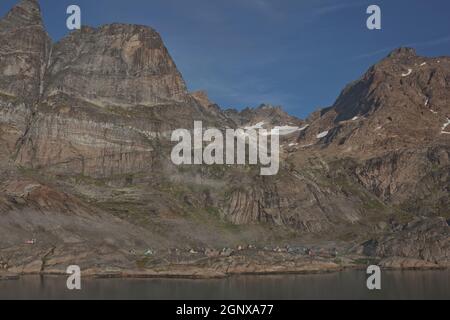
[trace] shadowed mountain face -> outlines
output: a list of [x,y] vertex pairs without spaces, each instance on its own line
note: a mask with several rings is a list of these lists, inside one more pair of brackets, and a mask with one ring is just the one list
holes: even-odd
[[[428,58],[417,56],[412,49],[400,48],[370,69],[363,77],[346,87],[332,107],[314,113],[306,121],[290,116],[280,108],[264,105],[255,109],[224,111],[208,99],[205,92],[190,93],[157,32],[149,27],[117,24],[94,28],[85,27],[52,44],[43,26],[38,1],[22,0],[0,23],[0,148],[4,151],[0,156],[0,256],[10,256],[10,264],[32,271],[61,267],[67,261],[80,260],[87,264],[115,264],[127,268],[136,263],[128,252],[138,249],[194,246],[215,248],[246,243],[271,244],[327,242],[348,247],[371,239],[369,251],[381,257],[393,255],[424,260],[445,265],[449,263],[449,229],[444,220],[449,218],[450,152],[450,57]],[[258,168],[251,166],[173,166],[170,160],[172,129],[193,127],[194,121],[203,121],[204,126],[220,128],[281,128],[282,162],[278,176],[261,177]],[[35,247],[17,252],[27,238],[39,239]],[[421,256],[422,249],[438,240],[440,250],[426,250],[427,256]]]

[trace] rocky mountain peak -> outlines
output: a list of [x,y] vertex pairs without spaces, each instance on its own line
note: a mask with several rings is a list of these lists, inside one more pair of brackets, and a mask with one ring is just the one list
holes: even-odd
[[0,55],[0,93],[16,97],[31,103],[35,102],[39,97],[43,89],[43,75],[51,46],[51,41],[43,25],[39,3],[35,0],[23,0],[10,10],[10,11],[0,22],[0,46],[2,49]]
[[413,48],[405,47],[401,47],[392,51],[388,56],[388,58],[410,57],[416,57],[417,55],[416,50]]
[[274,106],[267,104],[262,104],[255,108],[248,107],[240,111],[233,109],[225,110],[225,114],[235,122],[239,126],[253,126],[257,124],[264,124],[264,128],[265,127],[271,128],[275,126],[299,126],[304,124],[304,121],[288,114],[281,106]]
[[319,117],[313,120],[308,130],[310,135],[303,144],[307,145],[323,132],[327,134],[324,143],[336,146],[347,153],[362,152],[359,156],[364,155],[379,155],[384,153],[418,146],[439,145],[449,139],[446,129],[450,112],[448,101],[450,89],[450,60],[447,56],[434,58],[417,55],[414,49],[406,48],[399,48],[371,68],[359,79],[353,82],[344,89],[332,107],[325,109]]
[[47,73],[45,96],[49,97],[62,93],[80,98],[100,106],[110,105],[128,107],[139,105],[151,106],[173,102],[183,102],[188,94],[185,83],[163,42],[161,36],[152,28],[140,25],[120,24],[110,24],[95,28],[83,28],[70,34],[53,46],[51,64]]
[[196,91],[191,93],[191,95],[199,104],[205,108],[206,108],[214,104],[209,98],[209,97],[206,91],[200,90],[201,91]]
[[13,7],[1,22],[1,24],[10,26],[11,27],[18,27],[26,25],[27,26],[34,25],[43,26],[43,23],[41,13],[40,6],[37,0],[23,0]]
[[71,33],[58,42],[53,44],[45,29],[38,0],[21,0],[0,22],[0,43],[2,50],[0,62],[0,93],[19,98],[32,104],[37,101],[47,100],[67,95],[98,106],[118,106],[123,107],[140,106],[152,106],[185,101],[188,94],[185,83],[160,36],[155,30],[147,26],[115,23],[102,26],[98,28],[84,27]]
[[[398,48],[390,53],[387,57],[372,67],[359,80],[355,81],[346,87],[330,110],[336,111],[337,115],[335,122],[349,120],[357,116],[362,116],[370,114],[381,107],[390,107],[394,113],[400,112],[399,106],[409,106],[416,105],[421,113],[423,106],[428,111],[432,107],[432,112],[444,109],[446,92],[444,88],[448,85],[448,58],[430,58],[417,55],[415,50],[411,48]],[[387,102],[388,97],[391,101]]]

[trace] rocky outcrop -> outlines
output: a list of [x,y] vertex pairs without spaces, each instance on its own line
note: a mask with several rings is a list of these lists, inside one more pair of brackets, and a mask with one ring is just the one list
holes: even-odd
[[15,97],[22,99],[27,102],[32,103],[36,102],[41,95],[44,89],[43,80],[51,48],[51,41],[44,28],[40,12],[40,8],[37,0],[22,0],[19,4],[14,7],[0,22],[0,96]]
[[366,214],[359,209],[362,204],[357,197],[343,193],[339,186],[321,184],[318,180],[326,178],[320,174],[304,171],[287,171],[284,167],[278,179],[267,178],[258,178],[248,182],[240,177],[240,181],[235,180],[228,192],[222,211],[223,217],[237,225],[245,225],[257,223],[270,224],[281,226],[288,226],[305,233],[315,233],[319,234],[327,231],[334,232],[344,225],[354,224],[363,221]]
[[148,106],[184,101],[187,94],[186,86],[159,34],[153,29],[143,26],[119,24],[114,24],[101,27],[97,29],[86,27],[72,33],[54,45],[52,50],[51,61],[46,74],[45,95],[49,97],[62,93],[86,100],[100,107],[111,106],[131,107],[139,105]]
[[304,124],[304,122],[297,118],[292,116],[287,113],[279,106],[275,106],[263,104],[256,108],[247,108],[241,111],[238,111],[234,109],[228,109],[224,111],[227,116],[235,122],[238,126],[243,127],[247,126],[249,127],[259,123],[262,124],[262,127],[269,129],[276,126],[300,126]]
[[450,201],[449,184],[450,180],[449,161],[450,150],[449,145],[439,143],[416,149],[411,148],[399,149],[368,159],[356,167],[354,171],[360,183],[384,201],[398,206],[406,211],[425,216],[447,216]]
[[347,155],[365,159],[408,148],[416,149],[420,147],[447,144],[449,136],[441,131],[450,111],[448,101],[448,94],[450,87],[450,61],[449,57],[427,58],[416,55],[413,49],[402,48],[393,52],[386,58],[369,69],[362,78],[352,83],[345,88],[332,107],[325,109],[316,117],[312,119],[304,142],[311,142],[321,132],[328,131],[327,137],[320,141],[332,146],[329,150],[339,150]]
[[384,258],[397,257],[397,259],[384,260],[384,265],[393,267],[404,265],[405,268],[413,268],[416,263],[420,266],[420,261],[426,261],[421,264],[431,266],[433,265],[450,266],[450,227],[447,221],[443,218],[419,218],[411,222],[396,229],[399,230],[377,240],[373,240],[368,242],[363,245],[363,253],[370,255]]
[[36,0],[22,0],[0,21],[0,42],[1,46],[0,57],[0,94],[22,98],[29,102],[35,102],[39,98],[43,100],[61,93],[71,95],[79,99],[83,99],[99,106],[152,106],[177,101],[185,101],[187,93],[186,86],[158,33],[152,29],[144,26],[118,24],[108,25],[97,29],[86,27],[74,32],[53,45],[43,25],[39,5]]

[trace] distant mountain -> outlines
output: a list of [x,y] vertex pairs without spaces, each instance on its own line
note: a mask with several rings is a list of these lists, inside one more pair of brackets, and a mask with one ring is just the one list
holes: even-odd
[[[181,258],[197,274],[206,268],[227,274],[232,272],[297,271],[313,267],[289,260],[287,247],[337,248],[347,256],[360,255],[389,260],[389,266],[399,265],[446,266],[450,265],[450,230],[446,219],[450,219],[450,57],[428,58],[417,56],[413,49],[400,48],[374,66],[360,79],[346,87],[333,106],[316,112],[304,121],[289,115],[280,108],[266,105],[241,111],[223,110],[203,92],[189,93],[182,77],[158,33],[145,26],[114,24],[96,28],[84,27],[53,44],[43,26],[38,1],[23,0],[0,21],[0,149],[4,151],[0,155],[0,268],[23,273],[64,272],[67,263],[80,264],[95,274],[114,266],[120,270],[148,270],[175,268],[172,275],[192,275],[178,266]],[[194,121],[202,120],[207,127],[281,129],[282,161],[279,175],[262,178],[256,166],[174,166],[170,160],[172,130],[180,128],[192,129]],[[244,258],[227,250],[214,254],[218,249],[252,244],[264,251]],[[316,268],[339,268],[336,262],[319,260]],[[209,265],[198,262],[197,250],[202,258],[216,258]],[[277,247],[282,254],[276,257],[266,251]],[[37,239],[34,245],[23,245],[27,239]],[[180,257],[177,250],[184,250],[186,256]],[[165,256],[153,255],[153,250]]]
[[312,121],[301,143],[306,144],[312,142],[317,143],[317,135],[324,131],[328,133],[319,141],[325,148],[320,152],[327,156],[332,156],[353,158],[363,163],[355,172],[360,183],[368,190],[384,201],[403,206],[409,211],[427,215],[447,215],[450,206],[449,191],[449,151],[450,129],[447,125],[450,117],[450,61],[449,57],[428,58],[417,56],[413,49],[401,48],[394,51],[386,58],[374,66],[359,80],[347,86],[332,107],[323,111],[320,116]]

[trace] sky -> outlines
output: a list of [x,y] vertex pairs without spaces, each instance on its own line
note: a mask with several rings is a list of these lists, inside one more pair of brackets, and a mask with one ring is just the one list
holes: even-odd
[[[235,108],[254,107],[264,103],[283,106],[286,111],[301,118],[320,108],[332,105],[342,89],[350,82],[359,78],[370,67],[394,49],[403,46],[414,47],[421,56],[450,56],[450,0],[394,0],[376,1],[354,0],[94,0],[40,0],[46,27],[55,42],[70,32],[66,27],[66,8],[73,3],[81,7],[83,25],[96,26],[116,22],[149,25],[159,32],[191,91],[205,90],[212,100],[224,108]],[[382,30],[367,30],[367,7],[372,4],[379,5],[382,15]],[[18,0],[0,0],[0,16],[5,15]]]

